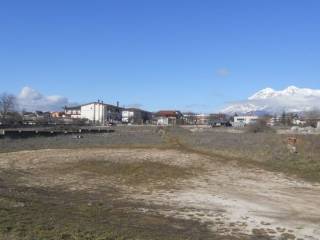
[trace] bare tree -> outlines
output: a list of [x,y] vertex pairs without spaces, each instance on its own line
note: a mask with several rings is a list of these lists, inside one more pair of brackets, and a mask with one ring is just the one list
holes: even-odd
[[5,125],[10,126],[19,124],[21,121],[21,117],[19,113],[15,111],[16,109],[16,100],[15,96],[10,94],[4,93],[3,92],[0,96],[0,121],[2,125]]
[[261,117],[253,124],[248,125],[246,131],[247,129],[247,132],[255,133],[266,132],[274,132],[274,129],[271,128],[268,124],[268,123],[270,120],[271,116],[264,115],[266,116]]
[[5,93],[2,93],[0,96],[0,112],[3,117],[6,117],[10,112],[14,112],[16,107],[16,99],[14,95]]
[[221,122],[229,120],[227,115],[222,113],[219,113],[215,114],[210,114],[209,117],[209,121],[211,124],[215,122]]
[[320,121],[320,110],[318,109],[313,109],[313,110],[306,112],[305,113],[306,122],[308,126],[317,127],[317,122]]

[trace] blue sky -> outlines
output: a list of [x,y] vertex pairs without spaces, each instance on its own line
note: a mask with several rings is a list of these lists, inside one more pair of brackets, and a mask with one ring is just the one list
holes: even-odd
[[45,95],[59,95],[68,97],[69,101],[80,103],[100,99],[110,103],[119,102],[126,105],[140,104],[148,110],[167,109],[195,110],[201,112],[217,111],[227,102],[244,99],[261,89],[267,87],[281,89],[291,85],[301,87],[320,88],[320,1],[316,0],[240,0],[209,1],[165,0],[131,0],[99,1],[91,0],[19,1],[12,0],[0,2],[0,92],[5,91],[18,94],[25,85],[33,88]]

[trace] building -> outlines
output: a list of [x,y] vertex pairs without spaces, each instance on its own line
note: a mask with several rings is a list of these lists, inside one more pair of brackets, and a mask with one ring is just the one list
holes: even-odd
[[73,118],[80,119],[81,117],[81,105],[79,105],[77,106],[68,107],[66,105],[64,109],[65,117],[69,118]]
[[306,124],[307,122],[304,120],[298,118],[294,118],[293,120],[292,118],[292,124],[298,126],[302,126]]
[[22,115],[23,124],[26,125],[35,125],[37,121],[37,115],[35,113],[31,112],[23,112]]
[[143,124],[150,123],[152,119],[152,113],[147,111],[142,110],[137,108],[128,108],[122,110],[122,122],[124,123],[139,124]]
[[229,126],[231,125],[229,119],[229,117],[225,114],[221,113],[217,113],[215,114],[210,114],[209,117],[209,124],[213,127]]
[[103,101],[96,101],[98,102],[93,102],[81,105],[70,107],[65,107],[64,117],[68,118],[77,119],[85,119],[89,121],[91,123],[98,124],[102,124],[116,122],[121,122],[121,115],[122,107],[121,109],[117,103],[117,106],[112,105],[103,103]]
[[160,111],[155,114],[155,118],[157,125],[165,125],[163,126],[170,125],[174,125],[183,123],[183,114],[179,111],[173,110],[163,110],[161,111]]
[[196,116],[197,114],[193,112],[184,112],[183,115],[183,120],[184,124],[191,125],[195,125],[197,121]]
[[36,111],[34,112],[22,112],[22,123],[25,125],[46,125],[50,123],[51,121],[51,113],[49,112]]
[[54,118],[61,118],[65,116],[65,113],[63,112],[51,112],[51,117]]
[[281,116],[277,115],[274,116],[269,118],[267,118],[267,125],[273,127],[280,124],[281,120]]
[[94,102],[86,104],[80,106],[80,118],[89,120],[91,122],[97,124],[103,124],[108,123],[121,122],[122,117],[121,115],[122,107],[121,109],[118,105],[116,106],[112,105],[103,103],[102,101],[96,101],[98,102]]
[[209,115],[207,114],[199,114],[191,112],[185,112],[187,113],[183,113],[183,119],[184,124],[191,125],[208,125],[209,123]]
[[320,129],[320,121],[318,121],[317,124],[317,129]]
[[235,127],[241,127],[252,124],[256,123],[259,118],[258,116],[254,115],[243,115],[241,116],[234,116],[234,120],[233,125]]
[[196,124],[199,125],[208,125],[209,123],[209,115],[207,114],[196,114]]

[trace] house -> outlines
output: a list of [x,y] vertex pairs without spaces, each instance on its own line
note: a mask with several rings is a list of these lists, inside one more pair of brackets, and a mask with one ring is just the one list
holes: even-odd
[[172,125],[181,124],[183,121],[183,115],[180,111],[174,110],[163,110],[161,111],[160,111],[155,114],[155,118],[157,125]]
[[103,103],[103,101],[96,101],[98,102],[93,102],[85,104],[80,106],[80,118],[84,119],[88,119],[90,122],[95,123],[102,124],[109,123],[120,122],[122,117],[121,115],[122,107],[121,109],[117,103],[117,106],[112,105]]
[[244,126],[256,123],[259,118],[258,116],[254,115],[243,115],[241,116],[234,116],[234,120],[233,125],[235,127],[244,127]]
[[116,106],[110,104],[106,104],[101,101],[98,100],[97,102],[92,102],[85,104],[71,107],[67,107],[63,108],[65,109],[64,113],[66,118],[79,119],[87,119],[90,123],[101,124],[109,123],[114,122],[120,122],[121,120],[121,114],[122,108],[120,108],[118,102]]
[[51,119],[51,113],[49,112],[36,111],[34,112],[23,112],[22,115],[22,123],[25,125],[33,125],[40,124],[45,125],[50,123]]
[[208,125],[209,123],[209,115],[207,114],[196,114],[196,124],[201,125]]
[[51,117],[54,118],[61,118],[66,115],[65,114],[64,112],[51,112]]
[[24,125],[35,125],[37,121],[37,115],[35,113],[31,112],[23,112],[22,115],[22,121]]
[[78,119],[81,118],[81,105],[77,105],[79,106],[74,106],[68,107],[66,105],[64,109],[65,117],[70,118],[74,118]]
[[35,113],[38,119],[43,119],[47,120],[51,118],[51,113],[49,112],[35,111]]
[[193,112],[184,112],[183,115],[183,120],[184,124],[191,125],[195,125],[197,122],[196,116],[197,114]]
[[152,119],[152,113],[147,111],[142,110],[137,108],[127,108],[122,110],[122,122],[125,123],[138,124],[142,124],[149,123]]
[[302,126],[306,124],[307,122],[304,120],[298,118],[294,118],[293,120],[292,118],[292,123],[293,125]]
[[279,124],[281,121],[281,116],[276,115],[267,119],[267,123],[266,123],[267,125],[272,127],[278,125],[279,125]]
[[216,127],[227,126],[225,127],[231,126],[229,119],[229,118],[226,114],[218,113],[216,114],[210,114],[209,117],[209,125],[211,125],[212,127]]
[[208,125],[209,123],[209,116],[211,115],[205,114],[199,114],[191,112],[185,112],[187,113],[183,113],[183,116],[184,124],[191,125]]

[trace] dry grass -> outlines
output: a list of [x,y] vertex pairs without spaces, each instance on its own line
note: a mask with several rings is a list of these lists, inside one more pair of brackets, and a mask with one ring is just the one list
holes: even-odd
[[190,131],[180,128],[167,128],[159,132],[156,128],[150,127],[139,127],[135,128],[125,127],[118,127],[114,133],[106,134],[87,135],[82,139],[72,139],[71,136],[61,136],[49,138],[45,138],[41,137],[29,139],[0,139],[0,152],[6,152],[24,150],[54,148],[91,148],[95,147],[120,148],[138,148],[179,149],[184,151],[204,154],[225,161],[236,161],[241,165],[255,165],[270,170],[283,172],[287,174],[294,175],[312,181],[320,182],[320,135],[297,135],[298,141],[297,147],[298,153],[293,155],[288,151],[286,141],[288,136],[284,135],[279,135],[273,132],[253,133],[234,133],[219,131],[212,129],[208,129],[191,133]]
[[268,170],[277,171],[303,178],[310,181],[320,182],[320,136],[316,135],[302,135],[296,136],[298,140],[297,145],[298,154],[291,154],[287,147],[287,138],[290,136],[276,134],[271,132],[267,133],[248,133],[236,134],[224,132],[208,131],[191,133],[182,129],[171,129],[168,133],[173,144],[184,150],[207,155],[223,161],[236,161],[239,165],[263,167]]
[[0,167],[0,239],[25,240],[44,239],[42,240],[64,239],[81,240],[142,239],[219,239],[222,238],[209,231],[206,225],[193,220],[184,220],[171,217],[165,217],[159,214],[160,209],[167,207],[140,201],[133,201],[129,194],[137,190],[156,191],[165,187],[174,190],[176,181],[192,177],[194,173],[183,167],[171,162],[171,156],[179,156],[179,154],[170,150],[164,154],[169,154],[168,162],[163,163],[158,160],[164,158],[161,150],[155,156],[147,151],[138,149],[130,150],[107,150],[99,149],[71,150],[70,155],[68,150],[43,150],[32,152],[9,153],[7,156],[3,155]]
[[[76,191],[68,191],[55,187],[26,187],[19,184],[20,173],[7,171],[1,172],[0,187],[0,239],[13,240],[78,240],[82,240],[147,239],[219,239],[223,239],[208,230],[204,224],[200,224],[195,221],[185,220],[180,220],[168,217],[164,217],[160,215],[155,211],[159,206],[125,200],[117,190],[106,186],[98,192]],[[152,209],[154,211],[142,212],[138,209]]]
[[[29,175],[42,173],[38,168],[32,172],[26,172],[13,166],[1,171],[0,180],[0,239],[17,240],[40,240],[67,239],[74,240],[151,239],[269,239],[261,235],[246,237],[235,234],[231,237],[227,236],[220,236],[208,230],[207,226],[196,221],[176,219],[159,215],[157,210],[165,207],[148,203],[128,201],[127,197],[119,189],[107,184],[95,191],[69,191],[59,186],[27,186],[24,181]],[[287,149],[286,142],[286,136],[277,135],[272,133],[250,133],[236,134],[211,131],[197,132],[192,133],[179,128],[168,128],[161,134],[149,129],[145,133],[139,129],[126,135],[125,131],[113,135],[89,136],[79,141],[68,138],[50,138],[46,143],[44,138],[17,141],[1,142],[3,151],[12,151],[25,149],[52,148],[82,148],[86,145],[89,149],[96,146],[111,148],[123,147],[130,148],[142,148],[178,149],[182,152],[200,154],[218,161],[233,161],[242,166],[258,166],[263,168],[301,177],[313,181],[320,181],[320,142],[318,136],[298,136],[298,154],[290,154]],[[52,174],[44,177],[65,176],[73,174],[84,174],[86,180],[90,180],[90,176],[99,179],[112,179],[124,186],[146,188],[151,185],[154,190],[164,187],[175,190],[175,183],[195,176],[203,170],[196,168],[186,168],[172,164],[166,164],[155,161],[109,161],[95,157],[80,161],[67,162],[55,168],[46,168],[44,173]],[[139,209],[148,209],[143,213]]]
[[197,169],[190,169],[173,165],[170,165],[159,162],[143,161],[139,162],[117,161],[95,160],[89,160],[85,161],[81,161],[64,164],[60,167],[55,169],[56,172],[60,174],[69,174],[77,172],[94,175],[98,177],[111,177],[118,180],[119,183],[132,186],[146,185],[151,185],[159,187],[164,187],[168,185],[173,186],[174,182],[195,176]]

